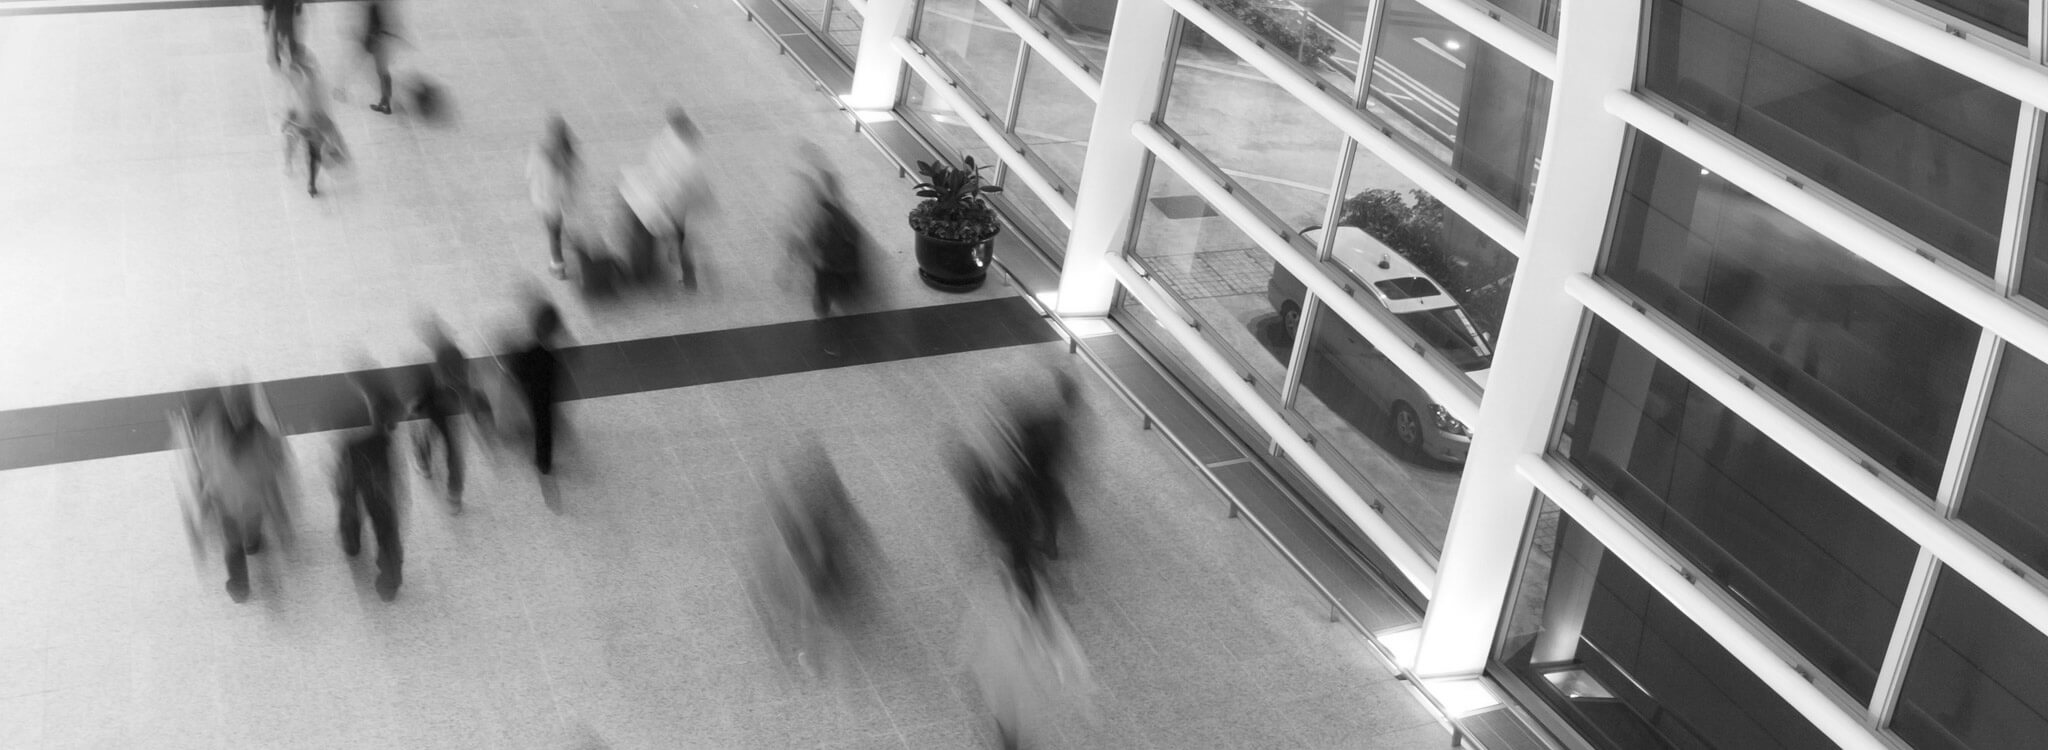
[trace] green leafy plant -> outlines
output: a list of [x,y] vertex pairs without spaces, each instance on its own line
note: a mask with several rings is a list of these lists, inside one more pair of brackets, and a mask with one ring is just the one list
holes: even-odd
[[977,164],[972,156],[964,156],[962,167],[939,162],[918,162],[918,172],[926,180],[915,185],[916,195],[925,199],[910,211],[909,222],[915,231],[938,239],[961,242],[983,240],[998,230],[996,215],[983,196],[1002,191],[1001,186],[986,185],[980,172],[990,167]]

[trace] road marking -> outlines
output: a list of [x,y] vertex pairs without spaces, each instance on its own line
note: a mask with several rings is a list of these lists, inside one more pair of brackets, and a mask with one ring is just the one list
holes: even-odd
[[1456,65],[1461,68],[1466,67],[1466,63],[1452,53],[1444,49],[1429,39],[1424,37],[1414,37],[1414,41],[1425,48],[1442,56]]

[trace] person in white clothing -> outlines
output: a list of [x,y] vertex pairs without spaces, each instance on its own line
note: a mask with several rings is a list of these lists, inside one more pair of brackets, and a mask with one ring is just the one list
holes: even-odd
[[556,278],[566,278],[562,249],[565,214],[574,196],[575,185],[580,172],[580,163],[575,151],[574,142],[565,121],[558,114],[549,118],[547,135],[533,150],[527,168],[531,198],[548,231],[551,257],[550,269]]
[[645,163],[637,168],[627,170],[621,186],[622,197],[637,220],[637,226],[629,226],[628,254],[636,259],[650,257],[661,242],[669,243],[680,281],[690,290],[696,288],[696,270],[688,241],[687,222],[709,209],[712,203],[711,191],[703,169],[697,128],[681,110],[672,108],[668,115],[668,126],[655,136]]

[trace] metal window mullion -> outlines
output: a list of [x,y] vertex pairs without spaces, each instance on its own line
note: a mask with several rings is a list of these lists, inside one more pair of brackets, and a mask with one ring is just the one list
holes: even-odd
[[1364,110],[1366,98],[1370,95],[1370,85],[1374,71],[1374,61],[1382,32],[1388,0],[1371,0],[1367,10],[1364,32],[1364,38],[1360,40],[1360,57],[1359,70],[1355,76],[1356,84],[1353,91],[1352,101],[1353,107]]
[[[1925,620],[1941,566],[1940,560],[1923,545],[1917,555],[1872,696],[1868,702],[1868,718],[1873,728],[1882,730],[1891,723],[1904,687],[1906,672]],[[1953,518],[1967,481],[1967,470],[1974,457],[1976,441],[1987,412],[2001,348],[1992,334],[1986,330],[1981,334],[1962,404],[1962,411],[1952,438],[1940,485],[1937,489],[1936,506],[1943,517]]]
[[1016,119],[1020,111],[1024,83],[1028,72],[1031,50],[1030,45],[1020,38],[1017,44],[1017,60],[1015,64],[1008,98],[1003,116],[1003,133],[1014,135]]
[[1280,404],[1284,411],[1291,411],[1299,389],[1312,326],[1313,315],[1321,306],[1319,298],[1313,294],[1306,294],[1299,315],[1299,321],[1291,343],[1287,369],[1281,385]]

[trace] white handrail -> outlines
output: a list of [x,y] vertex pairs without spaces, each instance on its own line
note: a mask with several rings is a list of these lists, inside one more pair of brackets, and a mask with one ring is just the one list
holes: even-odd
[[1436,569],[1378,512],[1373,510],[1342,478],[1233,367],[1192,325],[1182,318],[1176,306],[1120,254],[1105,257],[1106,264],[1132,296],[1138,299],[1159,321],[1162,327],[1194,358],[1195,364],[1275,441],[1304,473],[1348,516],[1426,599],[1434,592]]
[[1855,711],[1799,670],[1812,668],[1793,664],[1804,661],[1756,621],[1727,607],[1706,592],[1685,571],[1692,566],[1667,553],[1620,518],[1619,511],[1589,495],[1544,456],[1531,454],[1517,461],[1516,470],[1526,478],[1662,596],[1709,635],[1824,734],[1844,748],[1890,750],[1892,746],[1864,722],[1862,711]]
[[1234,54],[1359,141],[1367,150],[1414,182],[1496,242],[1518,256],[1523,250],[1525,235],[1522,219],[1469,192],[1444,164],[1417,152],[1382,130],[1350,105],[1346,91],[1342,100],[1325,91],[1236,26],[1224,20],[1198,0],[1162,0],[1187,19],[1231,50]]
[[1088,71],[1052,40],[1050,29],[1033,19],[1029,18],[1002,0],[980,0],[981,4],[1000,19],[1041,57],[1049,63],[1093,101],[1099,102],[1101,97],[1101,82],[1098,76]]
[[1820,194],[1820,188],[1807,188],[1791,181],[1793,176],[1774,172],[1699,127],[1687,123],[1630,91],[1617,91],[1606,97],[1606,109],[1612,114],[1800,222],[1915,289],[1944,304],[2043,361],[2048,361],[2048,323],[1980,282],[1959,271],[1933,251],[1921,251],[1897,235],[1861,219]]
[[2016,564],[2008,568],[2002,552],[1980,545],[1962,530],[1959,522],[1945,517],[1905,487],[1904,483],[1846,448],[1832,434],[1795,411],[1763,385],[1744,381],[1729,364],[1669,324],[1635,308],[1634,304],[1601,281],[1581,273],[1566,280],[1565,289],[1573,298],[1798,458],[1864,506],[1908,536],[2043,633],[2048,633],[2048,592],[2037,577]]
[[1009,168],[1033,190],[1052,213],[1070,229],[1073,225],[1076,212],[1072,201],[1058,190],[1019,148],[1013,146],[976,105],[958,90],[957,86],[909,39],[899,36],[892,39],[892,47],[911,69],[950,105],[960,117]]
[[1134,136],[1216,208],[1320,299],[1328,307],[1410,377],[1440,406],[1466,425],[1478,423],[1480,395],[1478,386],[1383,308],[1363,305],[1332,280],[1317,262],[1302,254],[1285,238],[1265,224],[1258,214],[1204,171],[1195,160],[1175,147],[1155,126],[1137,122],[1132,130]]

